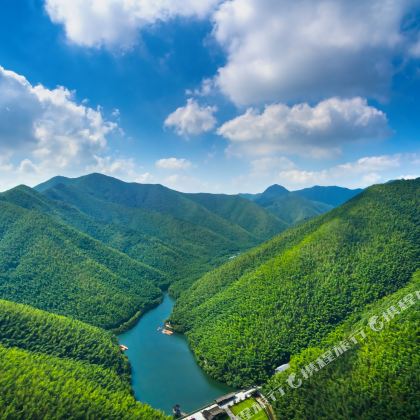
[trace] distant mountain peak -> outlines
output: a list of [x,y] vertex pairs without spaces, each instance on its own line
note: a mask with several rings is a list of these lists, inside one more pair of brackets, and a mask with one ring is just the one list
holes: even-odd
[[289,190],[288,190],[284,187],[278,184],[274,184],[270,186],[263,192],[264,196],[266,194],[284,194],[289,193]]

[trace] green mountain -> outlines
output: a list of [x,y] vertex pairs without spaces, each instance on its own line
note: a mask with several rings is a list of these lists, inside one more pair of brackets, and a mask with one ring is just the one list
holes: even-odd
[[[332,209],[333,207],[322,202],[312,201],[298,195],[291,193],[275,199],[263,207],[281,220],[282,220],[290,226],[302,221],[307,220],[326,212]],[[260,203],[258,199],[257,203]]]
[[[193,224],[198,225],[215,233],[231,237],[235,240],[242,240],[263,239],[274,235],[282,227],[277,220],[246,201],[234,196],[222,195],[213,195],[217,205],[211,205],[209,198],[210,194],[206,195],[208,201],[198,199],[200,195],[180,193],[160,185],[128,183],[100,174],[93,174],[74,179],[67,179],[63,183],[63,177],[57,177],[35,188],[39,191],[51,196],[60,195],[61,191],[67,191],[66,187],[70,186],[92,198],[121,206],[127,208],[151,211]],[[255,220],[243,220],[240,225],[232,211],[237,211],[241,214],[247,211],[254,217],[264,217],[264,220],[260,222],[262,226],[255,229]],[[87,203],[76,203],[85,208]],[[55,187],[60,187],[60,191],[55,191]],[[225,210],[218,211],[224,206]],[[241,206],[241,211],[236,209]]]
[[159,185],[146,185],[124,182],[97,173],[74,179],[57,177],[35,188],[56,205],[55,213],[65,222],[116,249],[143,263],[154,267],[164,273],[172,285],[171,289],[173,294],[177,295],[207,271],[226,261],[229,257],[248,249],[284,230],[286,225],[268,212],[253,203],[235,196],[217,195],[196,195],[180,193]]
[[286,231],[272,240],[240,256],[201,278],[177,301],[171,321],[177,328],[186,333],[192,349],[202,367],[213,376],[231,384],[242,385],[266,380],[277,366],[288,361],[291,355],[319,342],[339,324],[352,314],[362,311],[366,305],[396,291],[407,284],[418,267],[420,252],[420,223],[418,209],[420,205],[420,179],[373,186],[337,209]]
[[[418,351],[420,290],[420,271],[418,271],[408,285],[368,306],[359,314],[352,315],[317,345],[309,347],[291,358],[289,369],[274,376],[265,387],[264,393],[269,396],[278,418],[296,419],[309,418],[378,419],[394,418],[411,419],[418,418],[418,394],[420,355]],[[306,371],[311,362],[315,369],[307,379],[302,376],[302,369]],[[335,351],[341,343],[346,343],[349,349],[341,354]],[[292,382],[294,386],[301,384],[298,388],[289,387],[287,381],[291,373],[297,376]],[[282,388],[285,394],[281,395],[278,388]],[[357,343],[348,338],[354,336]]]
[[98,328],[60,316],[54,315],[28,306],[0,300],[0,386],[2,391],[0,401],[0,417],[6,419],[50,418],[59,419],[77,418],[126,419],[138,418],[156,420],[166,418],[163,414],[135,401],[131,393],[129,367],[126,357],[121,354],[114,336]]
[[0,194],[0,298],[28,304],[47,311],[73,317],[86,322],[106,328],[114,328],[129,320],[133,316],[158,301],[161,296],[161,291],[157,286],[165,282],[165,275],[157,270],[105,245],[58,220],[57,218],[41,211],[50,205],[42,195],[26,187],[19,187],[7,193]]
[[263,193],[259,194],[258,194],[254,197],[254,201],[263,206],[269,205],[277,199],[284,197],[289,195],[291,193],[286,188],[277,184],[274,184],[266,189]]
[[263,193],[257,194],[241,194],[242,197],[254,202],[268,211],[289,226],[322,214],[342,204],[358,194],[363,190],[359,189],[352,190],[345,188],[333,186],[329,187],[316,186],[296,191],[289,191],[282,186],[275,184],[266,189]]
[[251,233],[259,239],[269,238],[287,228],[288,224],[284,223],[268,212],[263,209],[258,204],[250,203],[246,199],[236,195],[212,194],[201,193],[199,194],[188,194],[187,196],[194,201],[210,211],[227,220],[240,226]]
[[310,200],[327,204],[331,206],[336,207],[340,205],[349,200],[363,191],[362,189],[350,189],[341,187],[333,186],[314,186],[314,187],[302,189],[303,190],[294,191],[294,195],[295,194]]

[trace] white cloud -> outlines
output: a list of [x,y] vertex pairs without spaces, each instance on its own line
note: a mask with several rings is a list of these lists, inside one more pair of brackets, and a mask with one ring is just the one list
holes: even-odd
[[319,171],[303,171],[299,170],[285,171],[281,171],[277,176],[298,188],[312,185],[329,185],[333,184],[350,187],[366,187],[374,183],[384,182],[390,179],[400,178],[397,174],[403,167],[413,167],[413,159],[411,155],[397,154],[399,155],[388,155],[367,157],[361,158],[356,161],[338,165],[330,168]]
[[89,172],[97,172],[116,177],[127,180],[132,180],[138,176],[138,169],[136,164],[133,159],[129,158],[128,159],[108,156],[100,156],[94,155],[94,163],[85,169]]
[[309,155],[320,157],[338,153],[343,144],[367,139],[382,138],[390,133],[386,116],[382,111],[368,105],[366,100],[358,97],[351,99],[345,99],[333,98],[323,101],[312,107],[305,103],[290,107],[283,104],[267,105],[262,113],[250,107],[244,114],[225,123],[218,129],[218,134],[224,137],[230,141],[229,152],[239,154],[264,155],[279,152],[292,154]]
[[0,67],[0,189],[5,189],[20,183],[33,184],[56,174],[68,175],[79,174],[91,170],[101,171],[111,174],[134,173],[134,162],[107,157],[109,136],[119,133],[119,125],[105,119],[100,108],[94,109],[76,102],[74,94],[63,87],[49,89],[41,85],[34,86],[23,76]]
[[166,118],[164,125],[175,130],[176,133],[181,136],[198,135],[212,130],[216,124],[216,119],[214,115],[217,110],[217,108],[213,106],[201,106],[193,99],[191,98],[187,100],[187,104],[183,107],[178,108]]
[[76,103],[72,93],[63,87],[50,90],[40,85],[32,86],[24,77],[0,67],[0,149],[4,151],[19,149],[23,148],[39,158],[46,159],[60,167],[66,167],[70,162],[83,161],[84,157],[104,149],[107,142],[106,137],[117,128],[117,124],[105,120],[100,109],[93,109]]
[[166,22],[176,18],[211,18],[214,37],[226,53],[226,64],[219,69],[214,81],[206,79],[201,88],[188,92],[198,96],[207,95],[212,91],[214,82],[234,102],[241,105],[309,100],[318,100],[333,96],[362,96],[380,98],[385,96],[398,59],[407,56],[419,57],[418,28],[405,30],[404,19],[411,10],[418,5],[418,0],[355,0],[351,2],[343,0],[172,0],[45,0],[45,8],[51,20],[64,26],[67,39],[75,44],[87,47],[106,47],[126,50],[135,44],[140,30],[160,22]]
[[382,98],[386,94],[390,80],[395,70],[393,62],[396,57],[408,55],[411,47],[414,55],[419,49],[413,45],[415,33],[402,31],[404,16],[419,2],[415,0],[353,0],[305,0],[299,1],[287,0],[233,0],[224,2],[213,16],[215,38],[226,51],[227,63],[218,70],[217,82],[224,93],[234,102],[241,105],[269,102],[281,102],[323,99],[332,96],[362,96]]
[[409,50],[410,54],[414,57],[416,58],[420,58],[420,35],[419,38],[416,43],[411,46]]
[[137,175],[133,180],[134,182],[143,183],[155,183],[156,181],[155,176],[148,172],[145,172],[145,173]]
[[206,182],[196,177],[182,174],[173,174],[169,176],[162,179],[161,182],[164,185],[172,189],[179,191],[188,193],[199,192],[208,192],[213,186]]
[[271,175],[273,171],[288,170],[292,169],[296,166],[291,160],[282,156],[277,157],[265,157],[254,160],[250,162],[253,174],[258,174],[258,176],[265,175]]
[[[354,161],[336,165],[319,170],[305,170],[289,160],[279,161],[277,165],[273,162],[267,167],[262,165],[262,161],[251,162],[251,169],[249,173],[234,179],[233,184],[234,188],[243,190],[243,185],[248,185],[248,192],[260,192],[273,183],[277,183],[291,190],[299,189],[316,185],[337,185],[350,188],[366,187],[376,183],[382,183],[392,179],[408,178],[412,179],[420,176],[419,166],[415,163],[420,158],[418,154],[408,154],[383,155],[363,157]],[[401,175],[402,170],[413,171],[408,175]]]
[[214,79],[210,78],[205,78],[201,83],[199,88],[193,89],[187,89],[185,93],[189,96],[198,96],[203,97],[211,95],[214,92],[215,88],[215,83]]
[[181,158],[182,159],[178,158],[173,157],[169,158],[161,159],[157,161],[156,160],[155,166],[160,169],[169,170],[185,170],[191,168],[192,164],[189,160]]
[[398,178],[401,179],[410,180],[415,179],[420,176],[418,175],[409,174],[407,175],[402,175]]
[[103,46],[122,49],[128,48],[135,44],[138,33],[141,28],[160,22],[164,22],[177,17],[194,18],[203,18],[211,12],[220,0],[86,0],[45,0],[45,6],[46,10],[52,21],[64,26],[67,39],[78,45],[89,47],[96,47]]

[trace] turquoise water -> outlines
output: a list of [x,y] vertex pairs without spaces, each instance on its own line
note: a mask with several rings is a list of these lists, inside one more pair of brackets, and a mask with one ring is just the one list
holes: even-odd
[[169,336],[163,334],[157,330],[169,316],[175,302],[166,294],[161,305],[146,313],[132,329],[118,336],[120,343],[125,345],[130,349],[126,352],[132,367],[132,384],[137,400],[148,403],[155,408],[163,410],[168,414],[172,414],[172,407],[179,403],[183,412],[190,412],[211,402],[216,398],[231,391],[229,387],[213,380],[205,374],[197,364],[183,335],[176,334]]

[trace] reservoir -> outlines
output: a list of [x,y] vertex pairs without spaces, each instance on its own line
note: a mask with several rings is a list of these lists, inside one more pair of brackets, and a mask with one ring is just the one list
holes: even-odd
[[191,412],[211,402],[216,398],[232,391],[229,387],[212,379],[202,371],[196,362],[184,336],[179,334],[167,335],[158,330],[171,313],[175,301],[166,294],[162,303],[157,307],[146,313],[133,328],[118,336],[120,344],[126,345],[128,349],[125,353],[129,358],[132,368],[132,386],[137,400],[148,404],[155,408],[162,410],[168,414],[172,414],[172,408],[175,404],[179,404],[183,412]]

